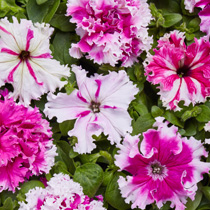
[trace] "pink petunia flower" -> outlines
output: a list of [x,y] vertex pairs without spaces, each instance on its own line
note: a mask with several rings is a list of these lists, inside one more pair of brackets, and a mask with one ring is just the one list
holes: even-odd
[[182,99],[187,107],[191,103],[193,104],[206,101],[206,97],[210,96],[210,74],[209,70],[210,66],[210,43],[203,38],[199,40],[195,39],[195,42],[188,46],[185,45],[184,40],[184,34],[178,31],[174,31],[169,34],[167,34],[157,42],[160,44],[158,45],[159,49],[154,50],[155,56],[149,55],[145,64],[146,75],[148,81],[155,85],[159,84],[160,93],[159,91],[160,98],[163,102],[163,105],[169,109],[180,110],[178,104]]
[[131,121],[132,120],[127,111],[130,102],[134,99],[134,95],[138,93],[138,89],[130,81],[125,71],[111,72],[107,75],[104,76],[96,74],[90,78],[86,77],[86,71],[77,66],[73,65],[72,71],[75,73],[79,90],[75,89],[69,96],[65,93],[60,93],[56,96],[52,94],[48,94],[48,103],[46,103],[44,112],[50,119],[55,116],[59,123],[68,120],[76,119],[74,129],[67,132],[71,136],[77,136],[78,141],[74,149],[79,153],[90,153],[96,146],[93,142],[92,134],[98,135],[102,132],[107,135],[112,144],[121,142],[121,136],[124,136],[128,132],[132,132]]
[[210,0],[184,0],[185,8],[191,12],[193,12],[194,8],[194,7],[198,7],[202,9],[198,14],[201,20],[200,26],[200,30],[206,33],[208,38],[210,35],[210,29],[209,24],[210,26]]
[[5,18],[0,20],[0,86],[2,86],[6,83],[11,83],[14,89],[14,91],[9,95],[15,99],[13,100],[19,99],[19,101],[25,105],[29,105],[32,98],[33,99],[38,99],[43,94],[49,91],[54,92],[56,88],[62,88],[67,82],[59,80],[63,77],[69,76],[70,72],[68,66],[63,66],[56,60],[52,59],[51,52],[49,48],[49,38],[53,31],[53,29],[49,27],[49,24],[39,23],[34,24],[29,20],[21,19],[19,24],[17,19],[13,16],[13,23],[11,23]]
[[90,199],[88,196],[84,195],[83,190],[79,183],[74,182],[69,176],[59,173],[61,174],[54,174],[54,178],[53,176],[48,183],[48,185],[45,189],[37,187],[33,189],[29,190],[29,191],[26,195],[26,203],[22,202],[19,202],[20,205],[19,210],[48,210],[50,209],[55,210],[59,209],[60,210],[105,210],[104,206],[102,201]]
[[171,201],[171,208],[175,207],[175,210],[184,210],[187,199],[189,196],[193,201],[197,190],[197,183],[204,178],[202,175],[210,170],[210,163],[201,162],[200,160],[201,156],[208,156],[201,142],[190,136],[190,139],[184,138],[177,132],[178,128],[174,126],[169,127],[167,122],[163,122],[163,118],[159,117],[154,125],[158,127],[158,130],[150,129],[146,132],[143,133],[143,140],[140,144],[140,150],[139,147],[139,140],[138,136],[133,136],[127,135],[120,147],[119,154],[115,156],[116,159],[115,164],[120,167],[120,170],[128,171],[131,175],[127,176],[126,178],[122,177],[119,178],[118,182],[121,193],[127,203],[132,202],[132,208],[136,208],[145,209],[146,205],[156,202],[157,207],[161,208],[166,201]]
[[28,178],[33,175],[39,175],[43,173],[48,173],[51,168],[54,164],[54,158],[56,154],[56,148],[53,144],[51,139],[52,135],[49,125],[47,121],[43,119],[37,108],[27,108],[22,105],[17,105],[12,98],[8,99],[6,96],[4,100],[0,100],[0,155],[0,192],[4,190],[9,190],[14,192],[16,187],[18,187],[19,183],[24,181]]
[[76,1],[72,0],[68,0],[67,9],[67,15],[72,17],[70,21],[76,24],[77,28],[76,31],[81,39],[77,44],[72,44],[70,50],[70,54],[72,57],[79,58],[84,54],[88,54],[86,57],[99,64],[108,63],[114,67],[120,60],[123,66],[127,67],[138,61],[137,58],[144,50],[148,51],[151,47],[152,39],[148,34],[147,27],[152,18],[149,7],[146,0],[80,0]]

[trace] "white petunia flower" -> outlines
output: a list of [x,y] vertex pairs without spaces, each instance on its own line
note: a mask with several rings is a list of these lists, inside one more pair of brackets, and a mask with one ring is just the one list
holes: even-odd
[[75,89],[69,96],[65,93],[60,93],[56,96],[52,94],[48,94],[48,103],[46,103],[44,112],[50,119],[55,116],[58,122],[60,123],[66,120],[76,119],[74,129],[67,132],[71,136],[77,136],[78,141],[74,149],[79,153],[90,153],[96,146],[93,142],[92,134],[98,135],[102,132],[106,135],[108,135],[108,139],[112,144],[116,143],[119,144],[121,140],[121,136],[125,136],[127,132],[132,132],[131,122],[131,118],[127,110],[130,103],[138,92],[138,88],[130,81],[125,71],[111,72],[107,75],[104,76],[96,74],[90,78],[86,77],[86,71],[77,66],[74,65],[72,70],[76,75],[77,82],[79,90]]
[[26,105],[30,104],[31,99],[38,99],[43,94],[49,91],[54,92],[57,87],[62,88],[66,82],[59,80],[63,77],[67,77],[70,74],[68,66],[63,66],[56,60],[52,59],[51,52],[49,48],[49,40],[54,28],[50,28],[48,24],[33,23],[29,20],[21,19],[19,24],[17,19],[13,16],[13,23],[11,23],[5,18],[0,20],[0,86],[2,86],[6,83],[11,83],[14,89],[14,91],[9,95],[15,99],[13,100],[19,99],[20,102]]

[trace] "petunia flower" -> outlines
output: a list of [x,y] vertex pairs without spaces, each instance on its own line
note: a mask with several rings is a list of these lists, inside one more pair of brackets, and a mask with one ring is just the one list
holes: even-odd
[[48,24],[33,23],[29,20],[21,19],[19,24],[17,19],[13,16],[13,23],[11,23],[5,18],[0,20],[0,86],[2,86],[6,83],[12,84],[14,91],[9,95],[15,99],[13,100],[19,99],[19,101],[25,105],[29,105],[31,100],[40,98],[41,95],[48,92],[54,92],[56,88],[62,88],[66,82],[59,79],[69,76],[70,72],[68,66],[63,66],[56,60],[52,59],[51,52],[49,48],[49,40],[54,28],[50,28]]
[[51,139],[52,135],[49,125],[47,121],[43,119],[37,108],[33,108],[29,107],[27,108],[22,105],[17,105],[12,98],[8,99],[5,95],[4,100],[0,100],[0,155],[0,192],[4,190],[15,191],[15,188],[19,186],[19,183],[23,182],[31,176],[34,175],[39,175],[43,173],[48,173],[51,168],[54,164],[54,158],[56,154],[56,148],[53,144]]
[[76,88],[69,96],[65,93],[58,93],[58,95],[48,94],[48,103],[46,103],[44,112],[50,119],[55,116],[58,122],[60,123],[66,120],[76,119],[74,129],[69,131],[68,136],[77,136],[78,142],[73,149],[79,153],[90,153],[96,146],[93,141],[92,135],[98,135],[102,132],[107,135],[112,144],[121,142],[121,136],[124,136],[128,132],[132,132],[131,121],[132,120],[127,111],[130,102],[134,99],[134,95],[137,94],[138,90],[130,81],[125,71],[111,72],[107,75],[104,76],[96,74],[90,78],[86,77],[87,72],[79,67],[74,65],[72,70],[76,75],[78,90]]
[[77,0],[79,1],[72,0],[68,0],[67,9],[67,16],[73,17],[69,20],[73,23],[76,23],[76,33],[80,36],[80,40],[77,44],[73,43],[70,49],[70,55],[76,58],[80,58],[83,54],[87,54],[86,58],[90,59],[99,64],[107,63],[114,66],[120,62],[122,62],[122,66],[126,67],[131,66],[134,62],[138,62],[137,57],[144,51],[148,51],[151,47],[152,41],[152,37],[149,37],[147,28],[152,18],[149,7],[146,0]]
[[184,0],[185,8],[191,12],[193,12],[195,7],[198,7],[202,9],[198,14],[201,20],[200,27],[200,29],[201,31],[206,33],[208,38],[210,35],[210,26],[209,28],[210,20],[210,0]]
[[116,159],[115,164],[119,166],[120,170],[124,170],[130,173],[126,178],[122,177],[119,178],[118,182],[121,193],[127,203],[132,202],[132,208],[146,209],[146,205],[156,202],[157,208],[161,208],[167,201],[171,202],[171,208],[175,208],[175,210],[184,210],[187,199],[189,197],[194,200],[197,189],[197,183],[203,179],[203,174],[208,172],[210,169],[210,163],[207,163],[200,161],[201,156],[207,157],[207,153],[204,148],[201,142],[191,137],[188,140],[185,136],[183,139],[178,132],[178,128],[174,126],[169,127],[167,122],[163,123],[163,118],[159,117],[154,125],[157,129],[150,129],[143,133],[143,139],[139,146],[139,137],[127,135],[124,140],[122,145],[119,146],[119,154],[115,156]]
[[209,70],[210,66],[210,42],[202,38],[199,40],[195,39],[195,42],[188,46],[185,45],[184,40],[184,36],[182,32],[174,31],[169,34],[167,34],[157,42],[160,44],[158,45],[159,49],[154,49],[155,55],[149,55],[145,64],[145,68],[147,80],[156,86],[158,84],[160,98],[163,102],[163,105],[169,109],[176,110],[180,110],[178,104],[180,101],[184,101],[184,103],[187,107],[191,102],[193,104],[206,101],[206,97],[210,96],[210,74]]
[[69,176],[59,173],[61,174],[54,174],[54,175],[47,184],[49,185],[44,189],[39,187],[32,189],[26,194],[26,203],[22,202],[19,202],[20,205],[19,210],[46,210],[50,209],[55,210],[59,209],[60,210],[106,210],[103,206],[103,202],[99,200],[95,200],[91,199],[86,195],[84,195],[83,190],[79,183],[74,182]]

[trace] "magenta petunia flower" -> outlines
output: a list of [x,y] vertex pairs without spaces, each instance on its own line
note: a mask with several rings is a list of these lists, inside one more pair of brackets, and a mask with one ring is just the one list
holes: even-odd
[[7,82],[12,84],[14,91],[9,95],[15,99],[13,100],[19,99],[19,101],[25,105],[29,105],[32,99],[38,99],[43,94],[47,92],[54,92],[56,88],[62,88],[67,82],[59,80],[63,77],[69,76],[70,72],[69,68],[67,66],[63,66],[56,60],[52,59],[51,52],[49,48],[49,40],[54,28],[50,28],[48,24],[33,23],[29,20],[21,19],[19,24],[17,19],[13,16],[13,23],[11,23],[5,18],[0,20],[0,86],[3,86]]
[[120,170],[128,171],[131,175],[127,176],[126,178],[122,177],[119,178],[118,182],[121,193],[127,203],[131,202],[133,208],[145,209],[146,205],[156,202],[157,207],[161,208],[166,201],[171,201],[171,208],[175,207],[175,210],[184,210],[187,199],[189,196],[193,201],[197,188],[197,183],[204,178],[202,175],[210,170],[210,163],[201,162],[200,160],[201,156],[208,156],[201,142],[190,136],[190,139],[182,138],[178,132],[178,128],[174,126],[169,127],[167,122],[163,122],[163,118],[159,117],[154,125],[158,127],[158,130],[150,129],[146,132],[143,133],[143,139],[139,146],[139,140],[138,136],[133,136],[127,135],[120,147],[119,154],[115,156],[116,159],[115,164],[120,167]]
[[158,45],[159,49],[154,50],[155,56],[149,55],[145,64],[146,75],[148,81],[155,85],[159,84],[158,88],[160,89],[159,95],[161,100],[163,101],[163,105],[169,109],[180,110],[177,104],[181,101],[184,101],[184,103],[187,107],[191,102],[193,104],[206,101],[206,97],[210,96],[210,43],[203,38],[199,40],[195,39],[195,42],[188,46],[185,45],[184,40],[184,34],[178,31],[174,31],[169,34],[167,34],[157,42],[160,44]]
[[111,72],[107,75],[104,76],[96,74],[90,78],[86,77],[87,72],[79,67],[74,65],[72,70],[76,75],[77,82],[79,90],[75,89],[69,96],[65,93],[60,93],[56,96],[51,93],[48,97],[48,103],[46,103],[44,112],[50,119],[55,116],[59,123],[68,120],[76,119],[74,129],[67,132],[71,136],[77,136],[78,141],[74,149],[79,153],[90,153],[96,146],[93,141],[92,135],[98,135],[102,132],[107,135],[112,144],[121,142],[121,136],[124,136],[128,132],[132,132],[131,121],[132,120],[127,111],[130,102],[134,99],[134,95],[138,93],[138,90],[129,79],[125,71]]
[[88,196],[84,195],[83,190],[79,183],[74,182],[69,176],[59,173],[61,174],[55,174],[50,180],[47,187],[43,189],[38,187],[30,190],[26,195],[26,203],[22,202],[19,202],[20,205],[19,210],[50,210],[48,209],[57,210],[106,210],[103,206],[103,202],[100,200],[94,200],[89,198]]
[[198,14],[201,20],[200,26],[200,30],[206,33],[208,38],[210,35],[210,26],[209,28],[210,22],[210,0],[184,0],[185,8],[191,12],[193,12],[194,8],[194,7],[198,7],[202,9]]
[[87,58],[90,59],[99,64],[107,63],[113,66],[121,61],[123,66],[127,67],[138,61],[137,58],[144,50],[148,51],[151,47],[152,39],[148,34],[147,27],[152,18],[149,7],[146,0],[80,0],[76,1],[72,0],[68,0],[67,9],[67,15],[72,17],[70,21],[77,24],[76,32],[77,32],[81,39],[77,44],[72,44],[70,51],[70,55],[73,57],[78,58],[87,53]]
[[12,98],[8,100],[6,96],[4,100],[0,100],[0,155],[0,192],[3,190],[9,190],[14,192],[16,187],[18,187],[19,183],[24,181],[28,178],[33,175],[39,175],[43,173],[48,173],[51,168],[54,164],[54,158],[56,154],[56,148],[53,144],[51,139],[52,133],[50,129],[49,124],[46,120],[42,119],[42,117],[37,108],[27,108],[22,105],[17,105]]

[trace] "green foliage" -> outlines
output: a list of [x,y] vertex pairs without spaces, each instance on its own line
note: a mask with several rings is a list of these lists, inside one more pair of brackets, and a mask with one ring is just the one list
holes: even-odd
[[184,210],[196,210],[200,203],[202,198],[202,194],[200,190],[199,189],[196,193],[195,199],[192,201],[192,200],[188,198],[188,201],[186,205],[186,209]]
[[161,25],[165,28],[168,28],[174,25],[182,20],[182,15],[181,15],[177,13],[171,13],[170,14],[166,14],[162,17],[164,18],[164,23]]
[[9,196],[4,202],[2,207],[0,207],[0,210],[13,210],[15,206],[15,205],[11,198]]
[[[60,140],[56,142],[58,156],[55,157],[56,161],[60,161],[64,163],[66,166],[68,170],[71,174],[73,174],[75,170],[75,168],[73,160],[69,157],[69,153],[71,146],[65,141]],[[63,166],[62,167],[63,169]]]
[[112,179],[109,183],[106,189],[105,198],[108,203],[113,207],[117,209],[124,210],[128,209],[131,206],[127,204],[126,204],[120,193],[119,188],[117,181],[119,178],[119,176],[126,176],[122,173],[117,173],[119,172],[115,173],[115,174]]
[[18,192],[17,197],[18,201],[25,201],[25,194],[31,189],[36,188],[34,187],[39,187],[43,188],[45,187],[43,183],[41,181],[37,180],[30,180],[32,181],[25,182],[21,187],[20,191]]
[[85,163],[76,169],[73,180],[80,183],[83,188],[83,192],[90,197],[93,197],[96,193],[103,181],[103,171],[101,167],[97,164],[91,163]]
[[209,106],[203,105],[198,106],[202,109],[202,112],[195,118],[200,122],[206,122],[210,121],[210,108],[208,107]]
[[54,38],[53,43],[54,52],[53,57],[57,60],[61,62],[61,64],[66,64],[70,66],[72,64],[76,63],[76,59],[71,57],[69,54],[69,49],[71,45],[71,43],[75,41],[77,38],[77,36],[70,33],[57,32]]
[[42,3],[44,1],[39,1],[39,3],[41,3],[41,5],[37,4],[37,1],[35,0],[29,0],[27,5],[26,8],[29,19],[33,21],[34,22],[46,22],[46,23],[50,22],[50,21],[58,8],[60,3],[60,0],[49,0],[44,3]]
[[23,17],[25,16],[24,13],[25,15],[25,10],[19,6],[17,5],[15,0],[0,0],[0,18],[2,18],[6,16],[10,16],[15,15],[15,16],[22,13]]
[[67,136],[68,130],[69,132],[72,128],[73,129],[75,121],[76,120],[68,120],[66,121],[65,121],[59,124],[59,126],[61,133],[63,136]]
[[184,125],[182,121],[178,119],[173,111],[171,111],[167,110],[164,114],[163,116],[164,116],[166,120],[167,120],[171,123],[182,128],[184,127]]
[[136,121],[137,122],[133,122],[132,127],[133,125],[133,130],[132,134],[135,135],[136,135],[145,131],[149,129],[150,128],[152,128],[152,124],[153,125],[155,121],[151,114],[149,113],[148,113],[144,115],[139,117]]

